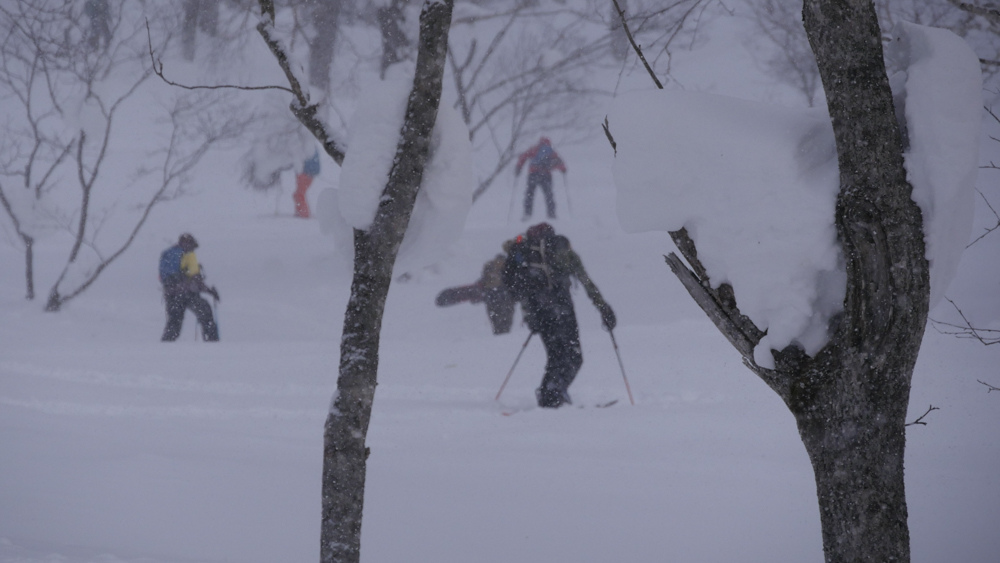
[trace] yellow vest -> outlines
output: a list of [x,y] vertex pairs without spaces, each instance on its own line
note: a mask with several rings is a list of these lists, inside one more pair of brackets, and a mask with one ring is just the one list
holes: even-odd
[[190,251],[183,254],[181,259],[180,270],[189,277],[194,277],[200,273],[200,267],[194,252]]

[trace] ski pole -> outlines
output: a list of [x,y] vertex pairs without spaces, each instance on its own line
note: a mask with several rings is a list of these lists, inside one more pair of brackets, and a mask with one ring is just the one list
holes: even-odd
[[214,320],[216,327],[216,335],[219,336],[220,334],[220,323],[218,311],[218,300],[213,300],[213,312]]
[[512,366],[498,392],[495,398],[495,401],[498,401],[504,389],[513,373],[516,366],[530,341],[534,334],[534,332],[531,332],[528,337],[525,341]]
[[622,374],[623,378],[630,401],[630,403],[634,406],[635,404],[628,380],[625,372],[620,353],[619,349],[614,336],[613,331],[609,330],[614,349]]
[[563,172],[564,193],[565,191],[567,202],[567,208],[569,212],[570,217],[573,217],[573,213],[570,195],[568,187],[567,174]]
[[515,173],[512,184],[511,198],[508,210],[507,223],[510,223],[511,221],[512,210],[514,206],[519,175]]

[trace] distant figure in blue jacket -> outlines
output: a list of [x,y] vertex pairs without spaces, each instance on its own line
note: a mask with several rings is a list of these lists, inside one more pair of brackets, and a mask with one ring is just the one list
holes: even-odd
[[199,245],[191,234],[186,233],[180,236],[178,244],[167,249],[161,255],[159,267],[159,276],[163,289],[168,320],[161,341],[174,341],[179,337],[185,313],[189,309],[195,314],[197,321],[202,327],[204,341],[219,341],[218,328],[213,316],[211,305],[199,295],[203,292],[209,293],[217,301],[221,300],[215,287],[209,287],[205,284],[201,269],[194,252]]

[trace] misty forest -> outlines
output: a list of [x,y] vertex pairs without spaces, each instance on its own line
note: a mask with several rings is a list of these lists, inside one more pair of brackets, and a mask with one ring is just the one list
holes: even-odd
[[978,0],[0,0],[0,450],[0,563],[438,562],[996,562],[999,520],[1000,326],[1000,9]]

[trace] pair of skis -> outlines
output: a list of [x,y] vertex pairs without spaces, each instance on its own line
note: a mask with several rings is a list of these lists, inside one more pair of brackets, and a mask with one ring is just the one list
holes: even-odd
[[[520,359],[535,333],[531,332],[525,341],[508,373],[505,378],[494,400],[498,402],[502,393],[513,373]],[[611,339],[622,374],[624,382],[630,401],[631,405],[635,405],[634,400],[624,368],[619,348],[617,344],[612,330],[609,331]],[[617,400],[601,405],[596,405],[600,408],[612,405],[618,401]]]
[[[507,416],[511,416],[520,412],[528,410],[532,410],[537,407],[531,407],[520,409],[514,409],[506,411],[502,411],[500,415]],[[610,401],[593,405],[593,407],[598,408],[605,408],[610,407],[618,403],[618,398]],[[581,405],[577,408],[585,408],[585,405]]]

